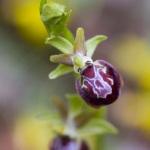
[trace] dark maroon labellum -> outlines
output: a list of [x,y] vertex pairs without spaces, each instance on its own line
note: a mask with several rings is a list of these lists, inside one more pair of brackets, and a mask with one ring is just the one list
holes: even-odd
[[76,88],[81,97],[85,100],[86,103],[96,108],[98,108],[101,106],[107,105],[112,103],[117,99],[120,94],[120,89],[122,85],[122,81],[120,76],[114,67],[110,64],[103,60],[98,60],[93,63],[94,64],[88,65],[81,71],[80,69],[81,75],[76,81]]
[[55,137],[51,144],[50,150],[89,150],[89,148],[86,142],[85,141],[81,141],[80,145],[79,146],[75,139],[73,139],[68,136],[62,135],[57,135],[59,136]]
[[80,149],[78,150],[90,150],[88,144],[83,140],[82,140],[80,145]]
[[77,148],[77,144],[75,139],[72,139],[68,136],[62,136],[60,135],[55,138],[54,139],[51,144],[50,150],[79,150]]

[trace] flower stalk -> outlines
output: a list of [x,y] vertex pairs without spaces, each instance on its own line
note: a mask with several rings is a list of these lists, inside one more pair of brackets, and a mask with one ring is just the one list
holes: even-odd
[[[89,150],[89,148],[85,142],[81,141],[80,146],[76,143],[76,139],[77,139],[83,135],[98,135],[104,133],[115,133],[117,132],[116,128],[106,121],[104,115],[101,116],[104,108],[98,109],[99,108],[111,104],[117,100],[121,93],[121,89],[123,82],[121,76],[115,67],[109,63],[101,59],[93,60],[92,57],[98,45],[103,41],[107,39],[107,37],[103,35],[97,35],[85,41],[84,30],[83,28],[77,28],[75,39],[72,33],[67,26],[67,21],[71,14],[71,10],[67,11],[65,6],[63,5],[51,2],[47,2],[46,0],[41,0],[40,11],[41,18],[47,30],[48,34],[45,43],[50,45],[60,51],[60,54],[50,56],[50,61],[59,64],[49,75],[49,79],[55,79],[59,77],[68,73],[74,73],[78,76],[75,81],[75,85],[77,93],[77,95],[68,95],[66,96],[69,101],[67,108],[63,101],[58,97],[52,98],[55,106],[56,110],[60,117],[52,121],[51,123],[54,130],[57,135],[52,142],[50,150],[68,150],[66,149],[75,150]],[[56,128],[59,121],[61,127]],[[73,144],[75,149],[73,149],[69,146]],[[81,103],[84,101],[86,103]]]

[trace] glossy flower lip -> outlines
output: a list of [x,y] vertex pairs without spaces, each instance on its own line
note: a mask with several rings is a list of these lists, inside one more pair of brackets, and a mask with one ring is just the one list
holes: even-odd
[[117,100],[121,92],[121,90],[122,82],[121,77],[117,71],[112,65],[107,62],[103,60],[98,60],[93,63],[93,64],[86,67],[81,71],[81,76],[77,78],[76,83],[76,87],[77,91],[81,97],[85,100],[85,102],[95,108],[99,108],[100,106],[104,106],[112,103]]

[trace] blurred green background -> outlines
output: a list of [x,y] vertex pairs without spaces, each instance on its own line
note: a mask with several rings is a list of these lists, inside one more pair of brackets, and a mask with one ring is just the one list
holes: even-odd
[[[72,75],[63,76],[55,80],[48,80],[48,73],[57,66],[49,61],[49,55],[58,53],[57,50],[44,44],[45,39],[47,35],[46,31],[40,19],[39,10],[39,0],[28,0],[24,1],[16,0],[0,0],[0,150],[48,150],[48,146],[51,138],[50,126],[45,122],[41,122],[36,119],[36,115],[44,112],[48,112],[51,108],[50,97],[56,95],[63,97],[67,93],[75,93],[74,79]],[[59,2],[66,5],[68,8],[73,10],[68,26],[74,34],[78,27],[83,27],[85,30],[85,37],[88,39],[95,35],[100,34],[108,36],[108,40],[104,42],[98,47],[93,59],[103,59],[114,65],[122,75],[124,82],[124,86],[120,97],[117,102],[107,107],[108,109],[107,119],[118,128],[119,132],[117,135],[104,135],[102,141],[101,150],[150,150],[150,61],[150,16],[150,0],[96,0],[92,1],[88,0],[58,0],[54,2]]]

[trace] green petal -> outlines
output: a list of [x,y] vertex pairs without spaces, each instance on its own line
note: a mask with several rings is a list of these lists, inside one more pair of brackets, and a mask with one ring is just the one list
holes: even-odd
[[50,61],[57,63],[63,64],[68,66],[72,66],[73,68],[72,55],[73,54],[60,54],[58,55],[54,55],[50,56]]
[[107,39],[107,37],[103,35],[98,35],[86,41],[87,52],[87,56],[90,57],[92,57],[95,51],[97,46],[98,46],[98,44]]
[[83,136],[84,134],[84,136],[87,135],[92,135],[101,134],[108,133],[115,134],[117,133],[117,129],[111,124],[105,120],[99,119],[91,119],[87,124],[80,129],[79,130],[79,134]]
[[83,28],[78,28],[76,34],[75,42],[74,43],[74,52],[75,54],[79,54],[79,53],[85,56],[86,54],[86,48],[85,43],[84,32]]
[[49,78],[51,79],[55,79],[59,77],[60,76],[64,75],[68,73],[73,72],[73,68],[71,67],[70,67],[60,64],[61,65],[57,65],[59,66],[49,74]]
[[45,43],[48,44],[49,44],[54,47],[61,51],[62,53],[67,54],[73,54],[73,46],[69,41],[62,37],[58,36],[53,36],[49,38],[47,38]]

